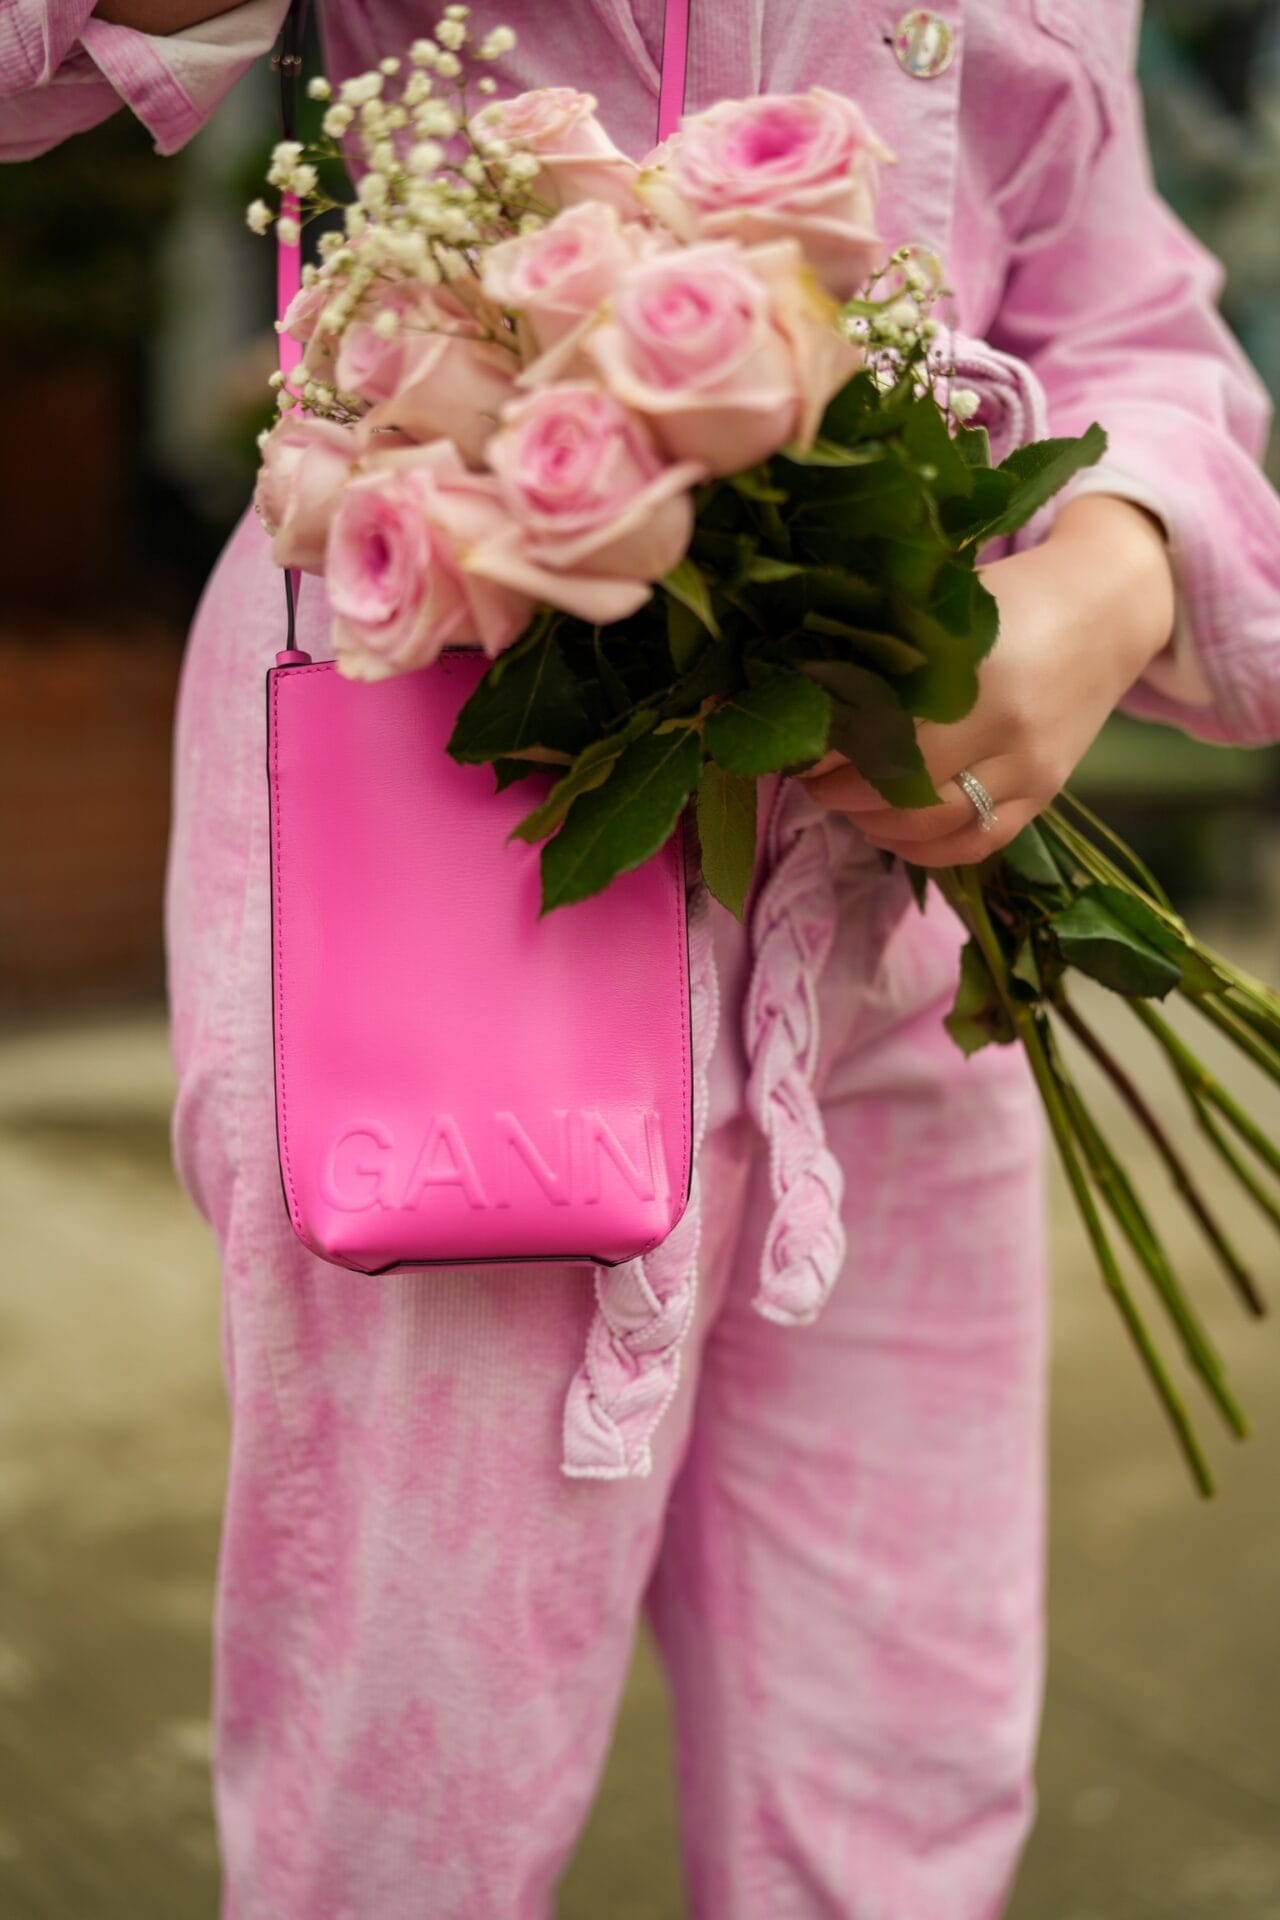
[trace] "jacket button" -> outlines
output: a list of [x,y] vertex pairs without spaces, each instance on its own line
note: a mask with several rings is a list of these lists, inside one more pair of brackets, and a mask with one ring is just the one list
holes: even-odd
[[943,73],[950,64],[954,53],[954,40],[951,27],[945,19],[932,10],[920,8],[911,10],[902,15],[893,31],[892,44],[899,64],[907,74],[919,79],[931,79]]

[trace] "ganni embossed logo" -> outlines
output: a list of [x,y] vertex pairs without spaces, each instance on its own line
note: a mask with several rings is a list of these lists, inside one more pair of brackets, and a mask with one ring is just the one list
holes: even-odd
[[538,1195],[549,1205],[598,1204],[614,1182],[643,1204],[665,1204],[668,1196],[660,1117],[656,1111],[636,1109],[607,1115],[598,1108],[556,1109],[529,1125],[511,1110],[495,1110],[483,1124],[464,1127],[456,1116],[443,1112],[430,1113],[421,1127],[398,1132],[373,1118],[354,1119],[333,1139],[322,1168],[321,1193],[324,1202],[341,1212],[360,1213],[377,1206],[388,1211],[417,1211],[446,1193],[460,1196],[471,1209],[504,1208]]

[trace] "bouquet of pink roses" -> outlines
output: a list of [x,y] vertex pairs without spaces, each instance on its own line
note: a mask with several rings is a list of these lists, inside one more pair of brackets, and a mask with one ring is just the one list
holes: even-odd
[[[429,667],[445,647],[481,647],[493,663],[459,716],[449,752],[537,789],[519,834],[542,845],[543,909],[567,907],[651,855],[694,802],[707,885],[740,915],[755,862],[756,779],[806,768],[836,748],[898,807],[937,801],[915,737],[916,720],[956,721],[976,699],[978,666],[997,638],[997,611],[975,565],[984,545],[1021,527],[1106,444],[1102,432],[1021,447],[995,466],[973,394],[953,384],[934,310],[945,292],[939,262],[908,248],[885,255],[874,227],[879,168],[891,158],[854,103],[823,91],[718,104],[637,165],[613,146],[586,94],[553,88],[474,106],[468,92],[466,7],[450,6],[432,37],[333,92],[322,78],[309,91],[324,107],[321,143],[278,145],[268,181],[283,194],[282,237],[295,241],[298,215],[337,210],[326,181],[350,141],[363,164],[357,189],[282,322],[304,355],[279,385],[280,421],[264,438],[257,503],[280,565],[324,575],[340,671],[361,681]],[[1180,991],[1271,1076],[1280,1078],[1280,1009],[1273,994],[1194,942],[1135,858],[1069,800],[979,868],[933,873],[971,930],[950,1031],[964,1049],[1018,1039],[1026,1048],[1097,1256],[1202,1485],[1209,1475],[1177,1391],[1128,1290],[1098,1208],[1100,1199],[1167,1310],[1187,1356],[1235,1432],[1245,1424],[1135,1190],[1081,1099],[1057,1046],[1050,1011],[1072,1029],[1134,1105],[1232,1279],[1253,1308],[1257,1293],[1153,1113],[1068,1000],[1073,967],[1123,994],[1161,1043],[1204,1128],[1253,1196],[1280,1218],[1259,1177],[1280,1173],[1280,1154],[1165,1025],[1149,1001]],[[482,65],[512,44],[502,28],[469,52]],[[264,230],[275,216],[257,201],[249,223]]]

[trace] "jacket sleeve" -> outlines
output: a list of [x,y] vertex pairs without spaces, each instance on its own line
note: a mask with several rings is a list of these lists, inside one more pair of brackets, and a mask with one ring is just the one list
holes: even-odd
[[[1153,183],[1136,80],[1129,71],[1107,86],[1105,131],[1071,209],[1056,232],[1036,235],[1017,249],[991,341],[1028,362],[1046,391],[1052,433],[1078,434],[1096,418],[1109,434],[1106,464],[1064,494],[1103,489],[1135,500],[1157,514],[1166,529],[1178,592],[1178,632],[1123,703],[1128,710],[1213,741],[1260,744],[1280,738],[1280,500],[1259,468],[1271,412],[1264,388],[1216,310],[1223,269],[1160,199]],[[1027,531],[1033,539],[1045,531],[1043,519]]]
[[201,24],[168,36],[150,35],[98,19],[93,12],[94,0],[5,0],[0,6],[0,160],[30,159],[106,118],[124,104],[152,131],[158,152],[170,154],[191,138],[253,61],[273,45],[289,0],[251,0]]

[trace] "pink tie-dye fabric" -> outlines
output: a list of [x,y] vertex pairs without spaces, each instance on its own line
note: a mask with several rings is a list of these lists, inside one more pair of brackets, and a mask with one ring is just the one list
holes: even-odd
[[[279,1190],[273,1125],[262,674],[279,639],[282,595],[259,526],[247,516],[216,569],[191,638],[180,695],[166,908],[179,1175],[216,1232],[224,1270],[224,1357],[234,1425],[216,1617],[215,1788],[226,1877],[224,1920],[543,1920],[599,1773],[640,1609],[647,1608],[672,1682],[690,1912],[705,1920],[996,1920],[1034,1810],[1033,1762],[1043,1665],[1043,1504],[1046,1291],[1038,1111],[1019,1056],[996,1049],[965,1063],[942,1031],[960,932],[937,901],[923,916],[852,830],[788,785],[771,808],[750,934],[705,904],[696,965],[706,1092],[696,1223],[665,1259],[601,1285],[567,1267],[358,1277],[315,1260],[292,1237]],[[890,44],[899,8],[693,0],[688,101],[823,84],[858,97],[901,158],[885,179],[884,232],[939,248],[953,279],[963,371],[1006,434],[1104,419],[1114,441],[1105,483],[1163,514],[1179,579],[1181,640],[1130,695],[1129,705],[1211,737],[1261,740],[1280,732],[1280,507],[1255,466],[1267,416],[1258,385],[1212,310],[1218,271],[1152,194],[1131,73],[1136,6],[1072,0],[942,0],[957,56],[930,81],[903,72]],[[0,11],[0,153],[34,152],[127,100],[168,148],[179,144],[276,25],[284,0],[260,0],[171,43],[102,26],[86,0],[10,0]],[[639,154],[655,129],[662,0],[476,0],[474,23],[521,29],[503,87],[569,80],[593,88],[621,143]],[[320,0],[332,71],[350,72],[403,45],[434,14],[398,0]],[[322,597],[305,588],[302,643],[329,654]]]

